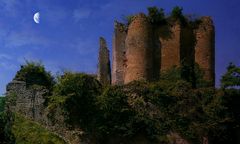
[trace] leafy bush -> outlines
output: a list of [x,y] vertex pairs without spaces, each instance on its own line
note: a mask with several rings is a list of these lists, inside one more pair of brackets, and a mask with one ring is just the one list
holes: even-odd
[[[123,89],[119,86],[113,86],[115,87],[110,87],[105,90],[102,95],[98,97],[97,101],[100,111],[100,115],[101,113],[98,123],[98,129],[102,135],[109,136],[107,135],[112,135],[116,134],[121,135],[128,135],[132,134],[131,130],[134,130],[133,129],[129,127],[129,123],[131,123],[131,117],[133,116],[132,112],[133,113],[129,107],[127,100],[127,96],[123,91]],[[130,130],[128,133],[127,130]]]
[[14,79],[17,80],[26,82],[27,86],[31,86],[36,85],[47,87],[46,88],[51,91],[55,82],[54,83],[54,78],[52,77],[50,72],[47,72],[42,64],[38,62],[32,62],[26,61],[26,64],[22,65],[20,70],[17,73]]
[[5,103],[5,99],[7,98],[3,97],[0,96],[0,113],[4,111]]
[[94,115],[96,114],[96,108],[95,104],[96,98],[101,92],[101,84],[92,76],[80,73],[72,73],[68,72],[58,78],[58,82],[54,88],[53,96],[50,97],[48,106],[50,109],[54,109],[58,106],[62,106],[64,108],[63,110],[67,113],[67,117],[66,118],[68,123],[72,125],[79,125],[83,127],[81,128],[90,128],[94,119]]
[[162,9],[158,9],[157,7],[148,7],[148,16],[151,23],[156,24],[160,24],[165,22],[165,18],[164,9],[160,8]]
[[205,80],[204,81],[203,75],[204,77],[204,71],[200,68],[198,64],[197,64],[190,66],[185,64],[181,64],[183,65],[179,67],[175,66],[174,66],[171,68],[161,72],[160,77],[161,82],[162,80],[173,81],[173,82],[179,80],[183,80],[188,82],[191,83],[192,87],[195,88],[207,87],[213,82],[209,82]]
[[177,6],[173,8],[171,14],[170,13],[170,18],[175,21],[175,20],[179,20],[181,23],[181,25],[186,25],[188,23],[188,19],[184,16],[182,12],[183,10],[184,9],[178,6]]
[[217,91],[213,88],[206,88],[192,89],[191,84],[185,81],[181,80],[172,81],[168,80],[161,80],[155,83],[139,82],[133,82],[124,86],[115,86],[107,88],[101,96],[97,98],[101,116],[99,119],[97,127],[100,133],[105,136],[117,135],[124,137],[133,137],[139,134],[143,134],[150,139],[165,142],[167,142],[167,135],[172,131],[179,133],[184,138],[195,143],[200,143],[204,136],[208,137],[208,136],[219,141],[226,141],[229,136],[223,138],[232,127],[234,118],[231,112],[227,110],[230,108],[225,102],[226,95],[222,90]]
[[182,10],[184,9],[178,6],[177,6],[173,8],[171,13],[171,17],[177,19],[184,17],[183,16]]
[[0,143],[6,144],[4,143],[11,144],[15,144],[15,138],[11,131],[10,126],[11,120],[9,115],[5,112],[0,112]]
[[230,63],[228,67],[227,68],[227,72],[222,76],[221,80],[221,84],[223,88],[231,87],[240,86],[240,67],[238,67],[235,65],[231,63]]

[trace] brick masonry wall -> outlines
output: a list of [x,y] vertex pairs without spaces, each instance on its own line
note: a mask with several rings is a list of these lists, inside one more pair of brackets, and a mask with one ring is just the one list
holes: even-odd
[[[161,45],[161,71],[167,70],[168,69],[174,66],[180,66],[180,41],[181,27],[179,22],[177,22],[175,23],[170,25],[166,25],[159,28],[158,30],[160,34],[160,37],[159,37]],[[162,34],[166,34],[164,33],[168,33],[168,36],[166,37]],[[167,31],[169,32],[166,32]]]
[[27,88],[26,83],[21,81],[16,81],[14,80],[7,85],[7,96],[13,96],[15,99],[15,103],[11,104],[9,104],[9,106],[11,110],[12,111],[20,113],[28,117],[29,118],[39,121],[43,121],[43,117],[44,103],[45,100],[44,95],[46,95],[48,91],[48,90],[45,89],[41,87],[29,88]]
[[110,66],[109,51],[107,47],[105,39],[101,37],[99,41],[100,41],[99,56],[98,61],[99,59],[98,68],[98,80],[104,85],[110,85],[111,83],[111,70]]
[[127,32],[126,32],[127,30],[125,25],[120,23],[116,21],[115,20],[114,29],[113,41],[112,48],[112,83],[113,85],[118,84],[124,84],[124,75],[125,69],[126,63],[125,65],[126,59],[126,52],[125,43]]
[[153,56],[152,51],[153,51],[152,42],[153,37],[152,26],[149,21],[147,17],[143,14],[138,14],[140,15],[135,16],[128,29],[128,33],[126,39],[126,50],[127,48],[126,57],[127,58],[126,65],[126,69],[124,82],[127,83],[136,80],[144,80],[151,81],[153,76],[152,73],[153,69],[152,56]]
[[[200,19],[200,24],[193,26],[188,23],[184,24],[179,21],[174,21],[170,20],[167,24],[156,25],[152,25],[144,14],[138,14],[133,19],[129,26],[116,22],[115,23],[115,29],[113,39],[113,51],[112,80],[112,84],[124,84],[136,80],[144,80],[151,81],[158,80],[160,72],[171,68],[174,66],[179,66],[183,63],[190,66],[197,62],[205,73],[204,79],[213,82],[210,86],[214,86],[215,76],[215,59],[214,57],[215,53],[214,44],[215,32],[213,23],[210,17],[204,17]],[[195,26],[199,26],[196,30]]]
[[213,22],[210,17],[203,17],[201,18],[201,22],[199,25],[197,30],[196,31],[196,37],[195,56],[195,62],[199,64],[200,68],[202,68],[203,69],[205,73],[204,78],[205,80],[212,81],[212,84],[210,85],[214,86],[215,76],[215,32]]

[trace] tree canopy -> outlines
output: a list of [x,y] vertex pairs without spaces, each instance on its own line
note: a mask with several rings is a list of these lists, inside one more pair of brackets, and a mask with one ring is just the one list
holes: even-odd
[[221,86],[224,88],[238,86],[240,86],[240,67],[238,67],[232,63],[231,62],[227,68],[227,72],[222,76],[221,81]]

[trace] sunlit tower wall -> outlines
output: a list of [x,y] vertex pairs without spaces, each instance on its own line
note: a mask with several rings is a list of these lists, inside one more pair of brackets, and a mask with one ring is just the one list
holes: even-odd
[[154,55],[152,53],[153,49],[152,45],[153,43],[152,41],[153,37],[153,32],[152,26],[149,21],[147,17],[143,14],[137,14],[133,19],[131,23],[128,28],[128,33],[126,39],[126,60],[127,58],[126,65],[126,70],[125,74],[124,83],[128,83],[135,80],[142,80],[151,81],[153,76],[152,72],[153,68],[152,56]]

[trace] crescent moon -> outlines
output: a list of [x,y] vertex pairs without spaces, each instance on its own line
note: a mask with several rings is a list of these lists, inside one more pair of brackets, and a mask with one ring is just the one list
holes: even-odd
[[35,23],[39,24],[40,22],[40,12],[36,12],[38,13],[35,13],[33,18]]

